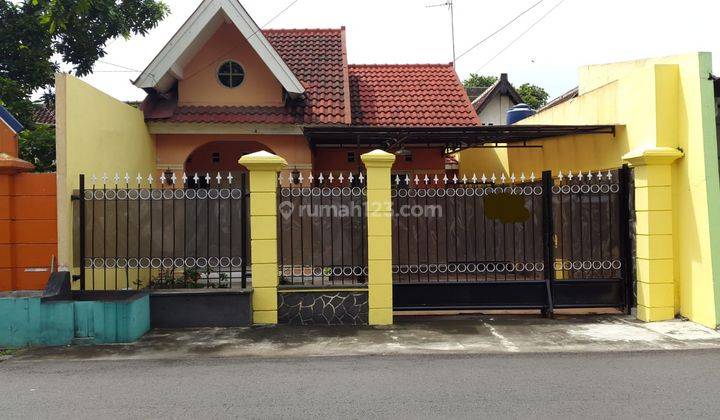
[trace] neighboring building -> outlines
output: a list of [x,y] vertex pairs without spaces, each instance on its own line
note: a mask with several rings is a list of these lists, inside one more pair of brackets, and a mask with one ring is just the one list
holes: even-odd
[[507,111],[513,106],[522,103],[522,99],[514,87],[510,84],[506,73],[502,73],[497,81],[491,87],[483,88],[481,93],[478,88],[468,88],[468,96],[477,94],[478,96],[472,100],[472,105],[479,118],[483,125],[506,125]]
[[18,134],[25,129],[20,122],[4,107],[0,105],[0,153],[4,153],[16,157],[18,156]]
[[[360,155],[368,150],[350,137],[333,145],[317,145],[303,133],[306,127],[403,127],[476,126],[480,123],[451,64],[375,65],[347,64],[346,29],[284,29],[260,30],[236,0],[204,1],[136,81],[135,85],[149,93],[142,107],[149,130],[156,142],[157,170],[194,172],[241,171],[237,164],[239,156],[264,149],[285,157],[291,170],[340,171],[356,171],[361,167]],[[445,170],[444,149],[423,147],[407,151],[395,166],[398,171],[440,173]]]
[[37,124],[51,126],[55,126],[55,111],[54,106],[40,105],[35,107],[33,115],[34,122]]
[[538,112],[542,112],[566,102],[576,98],[579,96],[579,87],[576,87],[555,98],[550,101],[545,105],[538,110]]

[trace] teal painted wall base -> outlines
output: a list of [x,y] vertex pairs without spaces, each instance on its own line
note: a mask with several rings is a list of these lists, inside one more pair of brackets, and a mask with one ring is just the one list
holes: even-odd
[[0,296],[0,348],[17,348],[31,346],[58,346],[71,344],[74,340],[94,344],[123,343],[136,341],[150,329],[150,311],[149,296],[145,294],[130,299],[116,300],[88,300],[92,296],[84,296],[82,301],[42,301],[40,295],[29,293],[24,296],[15,293],[4,297]]
[[74,307],[74,338],[90,341],[96,344],[121,343],[126,343],[135,341],[144,335],[150,328],[150,311],[149,296],[145,295],[133,302],[107,302],[97,301],[75,302]]

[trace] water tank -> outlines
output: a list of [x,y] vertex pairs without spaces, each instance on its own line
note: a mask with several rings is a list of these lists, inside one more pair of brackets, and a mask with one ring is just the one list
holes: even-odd
[[537,112],[528,105],[523,103],[521,103],[514,106],[507,111],[507,124],[510,125],[522,120],[535,114]]

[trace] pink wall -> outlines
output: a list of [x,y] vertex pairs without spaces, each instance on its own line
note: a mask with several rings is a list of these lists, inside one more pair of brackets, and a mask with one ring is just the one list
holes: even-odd
[[[234,25],[224,24],[210,39],[199,52],[183,69],[183,74],[178,86],[179,105],[230,106],[283,106],[282,86]],[[231,89],[220,84],[217,78],[217,71],[220,65],[228,60],[237,61],[245,69],[245,80],[240,86]]]

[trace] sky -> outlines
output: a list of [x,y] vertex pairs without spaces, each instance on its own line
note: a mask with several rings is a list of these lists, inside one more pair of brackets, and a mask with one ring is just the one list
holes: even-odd
[[[720,38],[717,24],[720,13],[720,0],[545,0],[503,30],[460,58],[455,67],[462,80],[472,72],[494,75],[508,73],[511,82],[517,85],[527,82],[542,86],[554,97],[577,85],[577,68],[581,66],[698,51],[716,52],[713,63],[716,73],[720,73]],[[447,0],[299,0],[268,25],[269,21],[294,0],[241,0],[242,4],[259,25],[266,28],[329,28],[346,27],[349,62],[358,64],[379,63],[448,63],[452,61],[450,13],[447,7],[427,7]],[[145,94],[130,83],[148,64],[192,13],[201,0],[165,0],[172,13],[147,35],[110,41],[107,48],[108,54],[96,64],[94,73],[84,78],[88,83],[121,100],[141,100]],[[454,0],[456,49],[458,56],[540,0]]]

